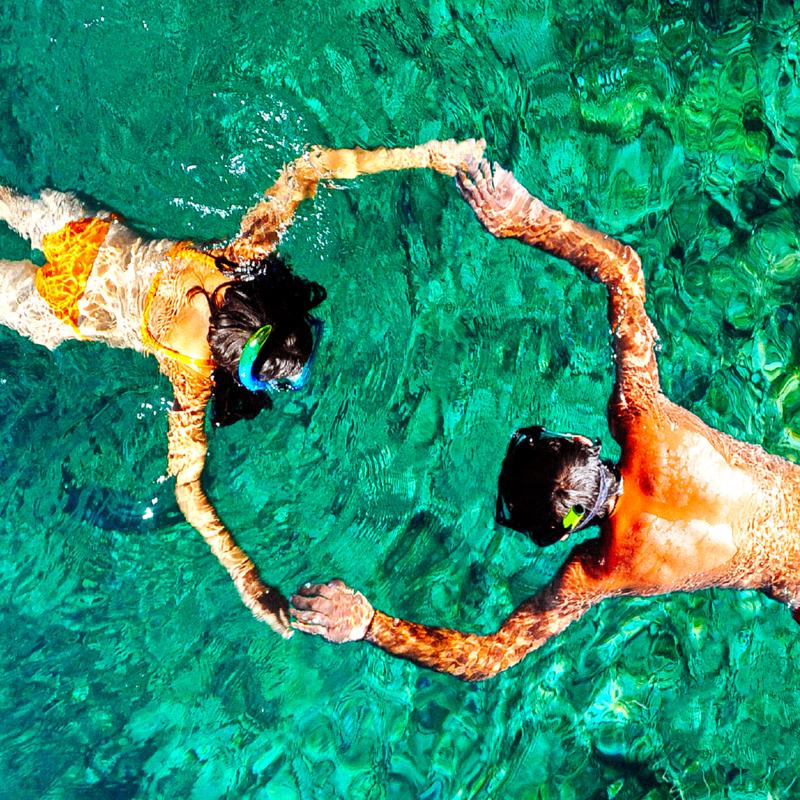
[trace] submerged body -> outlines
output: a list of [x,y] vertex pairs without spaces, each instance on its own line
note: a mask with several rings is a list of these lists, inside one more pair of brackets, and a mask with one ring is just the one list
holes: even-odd
[[210,347],[212,298],[229,287],[248,283],[248,269],[270,258],[300,203],[314,196],[321,181],[347,179],[388,170],[429,168],[451,175],[466,157],[482,153],[483,142],[457,143],[451,140],[409,148],[366,150],[332,150],[315,147],[284,168],[264,199],[244,216],[238,235],[228,245],[205,245],[144,237],[109,212],[93,210],[73,195],[45,189],[38,198],[30,198],[0,186],[0,218],[45,255],[49,262],[40,268],[29,261],[0,262],[0,323],[51,349],[70,339],[97,341],[154,355],[174,389],[174,403],[169,415],[168,445],[169,473],[176,478],[176,500],[188,522],[199,531],[234,583],[242,599],[255,616],[286,637],[290,635],[284,595],[263,583],[253,562],[236,544],[205,495],[200,481],[207,452],[205,425],[206,408],[214,390],[216,364]]
[[[614,389],[608,405],[608,425],[622,452],[615,471],[620,489],[599,514],[600,536],[576,546],[552,583],[519,606],[495,633],[481,636],[404,621],[374,610],[364,596],[338,581],[302,587],[293,599],[295,626],[336,642],[364,639],[393,654],[472,681],[486,678],[510,667],[606,597],[646,596],[716,587],[760,590],[790,606],[800,622],[800,466],[712,429],[689,411],[671,402],[661,391],[655,355],[656,332],[645,310],[645,287],[639,256],[629,247],[569,219],[532,197],[509,173],[484,162],[459,175],[460,189],[486,228],[496,236],[511,237],[565,259],[608,290],[608,316],[613,338],[616,369]],[[571,517],[566,515],[561,533],[568,537]]]

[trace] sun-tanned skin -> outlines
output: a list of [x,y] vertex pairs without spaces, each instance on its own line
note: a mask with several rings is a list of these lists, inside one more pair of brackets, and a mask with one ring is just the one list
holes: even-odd
[[[208,344],[209,306],[205,296],[233,277],[220,271],[211,255],[242,265],[265,258],[275,249],[301,202],[314,196],[321,182],[348,179],[389,170],[430,168],[451,176],[465,159],[482,155],[484,142],[447,140],[406,148],[366,150],[313,148],[287,166],[261,201],[245,215],[238,235],[227,245],[205,247],[191,243],[148,239],[114,218],[98,251],[81,304],[78,331],[55,317],[34,286],[37,267],[29,261],[0,262],[0,323],[51,349],[67,339],[89,339],[153,354],[174,388],[174,402],[168,425],[169,474],[176,478],[175,497],[187,521],[199,532],[232,579],[242,599],[254,615],[285,637],[292,635],[287,614],[288,602],[278,590],[264,584],[253,561],[236,543],[205,494],[201,482],[207,451],[205,428],[206,407],[211,395],[213,365]],[[93,212],[73,195],[45,189],[38,198],[30,198],[0,185],[0,218],[38,249],[46,236],[73,222],[92,216],[111,221],[108,212]],[[148,330],[158,347],[144,340],[141,327],[143,313]],[[192,364],[170,355],[169,351],[196,360]],[[155,275],[159,278],[148,306],[148,300]]]
[[640,259],[634,250],[549,208],[528,193],[509,172],[483,161],[456,176],[462,193],[486,229],[495,236],[514,238],[568,261],[608,290],[608,313],[616,365],[615,385],[608,406],[608,426],[622,449],[618,469],[623,479],[623,490],[600,527],[600,537],[577,546],[552,582],[514,611],[495,634],[475,635],[398,620],[374,610],[365,598],[339,581],[302,587],[293,599],[294,627],[336,642],[364,639],[397,656],[471,681],[488,678],[514,665],[606,597],[646,596],[716,587],[760,590],[788,605],[800,622],[800,467],[713,429],[661,393],[655,354],[656,332],[645,310],[645,288]]

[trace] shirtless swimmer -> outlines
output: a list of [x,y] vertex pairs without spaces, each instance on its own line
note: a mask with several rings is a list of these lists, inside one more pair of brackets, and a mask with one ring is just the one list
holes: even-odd
[[656,331],[645,310],[645,288],[640,259],[634,249],[565,217],[528,193],[510,173],[483,160],[457,175],[460,190],[486,229],[495,236],[514,238],[566,260],[606,288],[617,375],[608,407],[609,429],[622,450],[618,464],[600,458],[599,445],[582,436],[553,434],[538,427],[521,429],[513,434],[500,474],[496,521],[526,534],[541,547],[591,525],[599,526],[599,536],[576,546],[552,582],[520,605],[493,634],[478,635],[406,622],[373,609],[365,597],[339,581],[301,587],[293,599],[294,627],[336,643],[364,639],[392,654],[468,680],[486,679],[514,665],[606,597],[647,596],[711,588],[756,589],[787,605],[800,623],[800,467],[711,428],[689,411],[671,402],[661,391],[656,359]]

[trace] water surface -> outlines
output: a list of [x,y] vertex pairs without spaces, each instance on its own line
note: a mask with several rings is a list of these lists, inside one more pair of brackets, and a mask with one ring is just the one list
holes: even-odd
[[[0,330],[2,677],[0,684],[0,794],[9,798],[597,798],[793,798],[800,754],[799,631],[786,609],[754,593],[710,592],[604,603],[514,669],[484,684],[471,685],[406,664],[365,645],[337,647],[299,635],[285,644],[249,617],[201,540],[181,519],[166,472],[166,419],[170,393],[154,362],[134,353],[77,343],[49,352]],[[796,461],[800,452],[798,342],[800,65],[797,12],[789,3],[571,2],[397,3],[390,10],[375,2],[43,2],[3,0],[0,18],[0,180],[30,192],[45,186],[84,193],[153,235],[205,239],[233,235],[241,214],[305,146],[408,146],[431,138],[485,136],[491,154],[551,205],[634,245],[642,255],[649,292],[648,309],[661,335],[660,367],[665,392],[713,425]],[[302,212],[281,247],[298,272],[327,286],[326,334],[308,391],[278,397],[273,412],[212,435],[205,484],[220,513],[270,581],[290,592],[301,581],[341,576],[394,615],[479,632],[494,631],[511,608],[549,580],[569,552],[564,545],[543,551],[492,524],[497,471],[511,430],[524,422],[597,435],[615,452],[603,419],[612,377],[602,289],[577,276],[570,266],[485,234],[446,177],[419,173],[373,176],[322,191]],[[28,247],[3,227],[1,257],[27,258]]]

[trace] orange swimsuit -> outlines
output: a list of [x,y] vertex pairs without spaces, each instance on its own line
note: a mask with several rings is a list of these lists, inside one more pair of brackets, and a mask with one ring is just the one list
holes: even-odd
[[[196,371],[202,373],[209,368],[213,369],[215,365],[214,360],[195,358],[187,355],[160,343],[151,333],[149,329],[149,320],[151,303],[157,292],[163,272],[159,271],[154,277],[147,295],[145,302],[141,325],[141,334],[143,343],[154,351],[193,368]],[[179,242],[172,247],[169,253],[170,260],[183,258],[201,262],[207,260],[213,261],[212,257],[195,249],[190,242]]]
[[99,250],[107,234],[111,220],[91,217],[69,223],[56,232],[45,234],[42,241],[42,249],[48,261],[35,274],[35,288],[51,308],[56,317],[69,325],[79,334],[78,320],[80,315],[78,304],[84,293]]
[[[36,271],[35,287],[57,318],[71,326],[78,335],[82,336],[79,327],[80,312],[78,305],[84,294],[100,248],[105,240],[113,217],[106,219],[91,217],[68,223],[57,231],[43,236],[42,248],[48,262]],[[159,353],[203,373],[214,366],[214,361],[191,357],[162,344],[152,336],[148,326],[151,303],[157,292],[162,275],[163,269],[159,269],[153,279],[145,301],[140,330],[143,344],[155,353]],[[169,260],[188,259],[195,261],[213,260],[211,256],[197,250],[188,242],[180,242],[171,248],[168,255]]]

